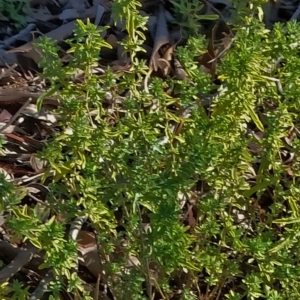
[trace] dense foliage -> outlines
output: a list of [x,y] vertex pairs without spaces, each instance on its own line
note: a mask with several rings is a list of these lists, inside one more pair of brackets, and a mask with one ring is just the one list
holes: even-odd
[[[152,78],[144,90],[144,78],[148,72],[147,62],[138,57],[142,47],[147,18],[139,15],[137,1],[116,0],[112,8],[115,18],[125,19],[128,39],[122,42],[132,62],[129,71],[116,73],[109,67],[102,76],[94,74],[91,69],[98,65],[99,50],[110,46],[101,37],[94,24],[78,22],[74,37],[68,41],[73,58],[67,66],[60,61],[57,47],[51,40],[45,39],[39,45],[44,56],[42,63],[43,76],[52,82],[49,92],[59,96],[61,105],[57,113],[61,114],[60,131],[49,140],[39,157],[48,162],[48,170],[42,178],[50,190],[45,207],[39,203],[32,207],[22,204],[22,189],[12,192],[13,186],[2,178],[0,182],[0,206],[8,215],[10,229],[17,239],[27,239],[35,246],[46,253],[42,267],[51,270],[52,282],[47,288],[56,300],[63,287],[81,299],[92,299],[84,289],[77,273],[77,245],[65,235],[75,218],[83,218],[96,233],[103,264],[103,278],[118,299],[151,299],[151,293],[156,292],[158,299],[273,299],[300,299],[298,254],[300,225],[299,203],[299,157],[300,145],[298,137],[300,98],[299,80],[300,76],[299,42],[300,28],[296,22],[275,25],[272,30],[267,30],[255,16],[241,16],[233,25],[234,39],[230,48],[217,66],[217,81],[201,69],[195,59],[207,50],[206,38],[197,34],[188,38],[187,44],[176,49],[176,56],[188,74],[189,80]],[[114,99],[122,97],[122,104],[109,109],[102,99]],[[140,265],[129,269],[125,267],[130,254],[139,259]],[[85,79],[80,83],[69,80],[81,70]],[[13,299],[26,299],[28,291],[24,288],[21,294]],[[214,97],[210,106],[203,105],[203,100]],[[17,289],[14,282],[6,292]],[[166,92],[172,86],[173,93]],[[178,130],[171,130],[172,126],[177,126]],[[183,114],[189,110],[189,117]]]

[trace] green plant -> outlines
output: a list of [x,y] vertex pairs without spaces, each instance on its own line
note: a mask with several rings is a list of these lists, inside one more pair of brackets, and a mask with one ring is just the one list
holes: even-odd
[[25,17],[23,14],[23,9],[27,7],[29,3],[28,0],[11,0],[9,1],[1,1],[0,4],[0,16],[7,17],[9,21],[10,20],[14,21],[16,27],[20,27],[24,26],[27,22]]
[[[264,16],[264,11],[263,6],[264,4],[266,8],[269,5],[271,5],[270,1],[266,0],[258,0],[246,1],[234,0],[230,0],[228,1],[232,3],[232,9],[231,11],[234,16],[235,22],[239,22],[241,20],[246,16],[251,18],[256,16],[258,17],[260,21],[262,21]],[[267,13],[268,11],[268,7],[267,9]]]
[[[5,209],[10,208],[15,205],[19,203],[23,196],[22,191],[20,191],[20,189],[15,188],[12,182],[10,182],[10,176],[4,169],[0,169],[0,212],[3,212]],[[2,136],[0,134],[0,155],[3,156],[5,155],[5,152],[2,147],[5,143],[5,142]]]
[[[206,20],[216,20],[220,17],[217,14],[207,15],[204,14],[206,9],[206,1],[190,0],[170,0],[174,7],[175,17],[176,23],[179,24],[183,30],[183,34],[189,37],[195,35],[199,35],[201,27],[201,21]],[[179,23],[177,23],[179,19]]]
[[[77,218],[86,218],[96,232],[104,269],[101,275],[118,299],[151,299],[154,290],[163,299],[171,299],[175,289],[179,290],[181,299],[299,299],[299,205],[299,140],[295,138],[292,143],[284,142],[291,131],[299,128],[299,49],[300,27],[295,21],[284,26],[277,23],[272,31],[268,30],[254,17],[244,17],[236,27],[236,35],[232,47],[218,65],[217,75],[222,84],[218,87],[193,59],[206,50],[204,37],[191,37],[186,45],[178,48],[176,55],[187,71],[191,81],[153,78],[149,86],[149,93],[143,90],[143,79],[149,70],[146,63],[137,57],[142,48],[146,19],[138,14],[139,1],[119,0],[112,3],[115,19],[126,19],[127,38],[122,43],[131,63],[127,71],[117,75],[108,67],[102,77],[93,74],[92,68],[97,65],[100,48],[110,47],[101,37],[97,28],[92,24],[79,21],[73,39],[68,40],[72,59],[66,67],[60,62],[55,42],[43,38],[39,46],[43,54],[42,68],[44,77],[50,80],[51,86],[47,94],[59,95],[61,105],[57,112],[61,114],[60,130],[38,155],[49,162],[49,168],[42,180],[51,180],[47,208],[22,206],[10,207],[4,202],[5,209],[10,213],[9,224],[16,237],[26,239],[46,253],[44,266],[52,271],[53,279],[48,288],[56,298],[63,288],[67,288],[78,297],[89,298],[76,271],[77,257],[75,242],[64,236],[68,226]],[[179,195],[197,186],[194,207],[196,213],[183,212]],[[217,87],[220,91],[209,108],[202,106],[201,101]],[[107,105],[102,99],[115,99],[125,94],[121,105]],[[296,155],[291,165],[282,159],[285,149]],[[139,260],[140,265],[127,269],[128,258],[133,256]],[[69,78],[81,71],[85,74],[81,83],[75,83]],[[190,116],[186,119],[180,111],[192,107]],[[171,131],[171,125],[183,125],[181,131]],[[172,86],[172,93],[165,92]],[[123,216],[116,217],[120,210]]]

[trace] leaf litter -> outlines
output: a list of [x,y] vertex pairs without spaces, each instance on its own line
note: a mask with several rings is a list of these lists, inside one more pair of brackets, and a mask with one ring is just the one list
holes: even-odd
[[[80,0],[53,0],[37,1],[31,0],[28,7],[23,9],[23,14],[28,24],[19,30],[14,27],[12,21],[4,16],[0,18],[0,133],[5,142],[4,149],[0,154],[0,169],[8,179],[25,188],[27,192],[25,204],[30,205],[39,203],[42,211],[47,211],[46,195],[50,192],[48,187],[39,182],[46,169],[47,163],[38,158],[36,154],[58,129],[58,117],[54,112],[59,105],[59,100],[55,97],[45,97],[41,111],[37,109],[36,102],[47,89],[47,84],[40,78],[38,64],[42,57],[41,51],[35,46],[41,36],[51,38],[61,44],[73,34],[77,19],[85,20],[90,19],[98,26],[113,25],[113,20],[110,15],[111,4],[109,0],[84,1]],[[188,74],[174,55],[177,46],[184,43],[180,26],[174,25],[172,12],[167,9],[171,3],[158,1],[142,0],[141,14],[149,17],[147,25],[151,37],[143,44],[151,72],[145,77],[144,89],[147,91],[153,75],[163,77],[173,76],[179,80],[189,80]],[[0,283],[6,282],[12,278],[18,278],[34,287],[31,299],[41,299],[45,292],[45,283],[50,282],[52,274],[37,267],[43,262],[43,254],[38,252],[39,245],[10,240],[10,235],[5,222],[5,215],[0,215],[0,256],[4,263],[0,270]],[[203,12],[207,14],[216,13],[220,14],[220,19],[211,22],[208,28],[204,26],[204,32],[209,40],[207,52],[198,57],[199,68],[211,75],[212,80],[216,79],[216,69],[219,61],[230,49],[234,36],[227,22],[230,18],[230,3],[226,0],[202,1],[207,4]],[[74,240],[78,240],[79,262],[78,271],[88,290],[94,291],[95,299],[118,299],[118,290],[106,292],[99,285],[102,265],[107,257],[100,257],[99,243],[91,229],[83,228],[82,220],[77,227],[71,228],[70,235]],[[128,57],[122,55],[124,49],[117,43],[126,37],[122,31],[124,24],[119,23],[112,32],[101,34],[113,49],[102,50],[98,66],[92,71],[100,76],[109,65],[115,73],[128,71],[131,63]],[[285,21],[298,18],[300,14],[300,4],[295,1],[271,1],[264,8],[265,24],[270,27],[276,21]],[[199,182],[196,186],[191,188],[191,194],[178,194],[178,200],[182,209],[182,222],[193,230],[197,223],[197,209],[195,204],[201,196],[207,192],[208,187],[202,188],[205,183]],[[263,132],[250,131],[254,137],[249,149],[255,153],[262,151],[259,141]],[[284,138],[289,146],[299,133],[297,128],[291,128],[289,136]],[[126,268],[139,266],[140,262],[134,256],[128,258]],[[62,50],[61,59],[66,62],[71,57]],[[260,203],[256,202],[263,219],[265,210]],[[236,216],[240,220],[246,219],[244,212],[237,212]],[[72,80],[80,82],[83,75],[78,73]],[[252,168],[249,179],[256,175],[256,170]],[[124,98],[119,94],[118,99],[120,106]],[[73,299],[68,292],[63,299]],[[202,104],[209,107],[211,101]],[[173,127],[175,133],[181,129]],[[110,95],[104,101],[110,102]],[[242,221],[242,226],[249,226]],[[122,251],[123,244],[118,251]],[[286,162],[291,158],[286,157]]]

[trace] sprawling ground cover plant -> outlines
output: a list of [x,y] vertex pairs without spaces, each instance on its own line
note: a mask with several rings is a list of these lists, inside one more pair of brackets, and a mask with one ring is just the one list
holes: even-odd
[[[220,59],[214,78],[199,66],[196,59],[206,51],[206,40],[197,33],[176,49],[176,57],[186,71],[188,80],[152,78],[146,84],[144,79],[149,73],[147,63],[140,58],[147,18],[139,15],[139,2],[119,0],[113,3],[112,9],[116,19],[124,19],[128,37],[122,43],[131,63],[127,71],[116,73],[108,66],[100,77],[91,71],[98,63],[100,49],[109,47],[93,24],[79,22],[73,38],[68,41],[73,59],[65,66],[60,60],[57,47],[51,40],[43,39],[39,46],[44,56],[42,63],[43,75],[52,84],[47,95],[54,94],[60,97],[60,130],[47,144],[39,156],[48,162],[48,170],[42,179],[50,190],[46,205],[38,204],[34,207],[15,205],[21,201],[22,191],[12,193],[12,186],[1,178],[1,205],[8,214],[9,227],[17,239],[27,239],[38,249],[46,252],[42,267],[49,270],[50,282],[45,288],[55,300],[65,288],[79,299],[93,299],[77,273],[78,255],[75,241],[66,235],[77,220],[82,220],[96,233],[101,266],[101,281],[117,299],[159,299],[299,299],[299,160],[299,78],[300,72],[299,47],[300,29],[298,23],[276,24],[272,30],[267,30],[257,18],[248,16],[238,19],[233,27],[234,38],[224,57]],[[20,288],[15,281],[5,292],[15,291],[15,299],[26,299],[29,290]],[[84,75],[80,81],[70,81],[80,72]],[[128,267],[133,258],[140,262]]]

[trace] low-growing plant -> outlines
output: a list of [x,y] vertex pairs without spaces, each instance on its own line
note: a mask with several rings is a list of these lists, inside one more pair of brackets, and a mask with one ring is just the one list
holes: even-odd
[[[217,76],[221,84],[217,87],[195,62],[195,58],[205,51],[205,41],[203,37],[190,38],[186,45],[177,49],[176,56],[188,71],[190,81],[154,78],[149,85],[149,93],[143,90],[143,79],[149,69],[146,62],[137,58],[142,48],[146,19],[138,14],[139,2],[120,0],[113,2],[114,19],[125,18],[128,38],[122,43],[131,60],[130,68],[124,73],[115,73],[108,67],[101,78],[91,71],[97,65],[100,48],[110,47],[101,37],[95,25],[79,21],[73,38],[68,41],[73,59],[65,66],[60,62],[55,42],[44,38],[39,46],[43,54],[41,65],[44,77],[52,82],[49,92],[58,96],[61,104],[59,108],[61,132],[55,135],[39,155],[50,164],[42,180],[50,182],[49,210],[37,207],[4,207],[10,212],[9,223],[16,238],[25,238],[38,248],[46,252],[44,267],[52,270],[53,279],[49,287],[55,298],[64,287],[79,297],[90,299],[76,272],[77,255],[75,242],[65,238],[65,232],[77,217],[86,218],[97,234],[101,258],[110,257],[104,263],[103,277],[119,299],[151,299],[154,290],[164,299],[173,299],[175,286],[180,299],[299,299],[299,211],[299,139],[287,144],[285,138],[299,126],[299,48],[300,28],[296,22],[275,25],[273,30],[268,30],[255,18],[245,17],[236,29],[235,39],[230,50],[217,67]],[[192,220],[184,223],[179,194],[190,192],[192,186],[198,186]],[[217,88],[219,92],[209,108],[202,106],[201,101]],[[115,99],[124,94],[121,106],[107,107],[103,99]],[[124,267],[130,255],[139,259],[140,265],[129,270]],[[187,119],[171,106],[183,108],[194,107]],[[75,83],[69,79],[80,70],[85,75],[81,83]],[[282,159],[285,148],[295,156],[290,164]],[[183,125],[181,131],[172,132],[170,125]],[[173,87],[175,92],[167,95],[166,87]],[[43,221],[50,212],[54,216]],[[122,211],[122,216],[117,218],[116,213]]]
[[175,23],[179,24],[182,29],[182,34],[188,37],[198,35],[200,34],[201,26],[201,21],[206,20],[216,20],[220,17],[216,14],[212,14],[210,15],[204,14],[207,5],[206,1],[190,0],[170,0],[174,7],[174,11]]
[[1,1],[0,4],[0,16],[7,18],[10,21],[12,21],[16,24],[14,24],[17,28],[22,27],[27,23],[26,19],[23,13],[23,9],[27,7],[29,3],[28,0],[12,0],[8,1]]

